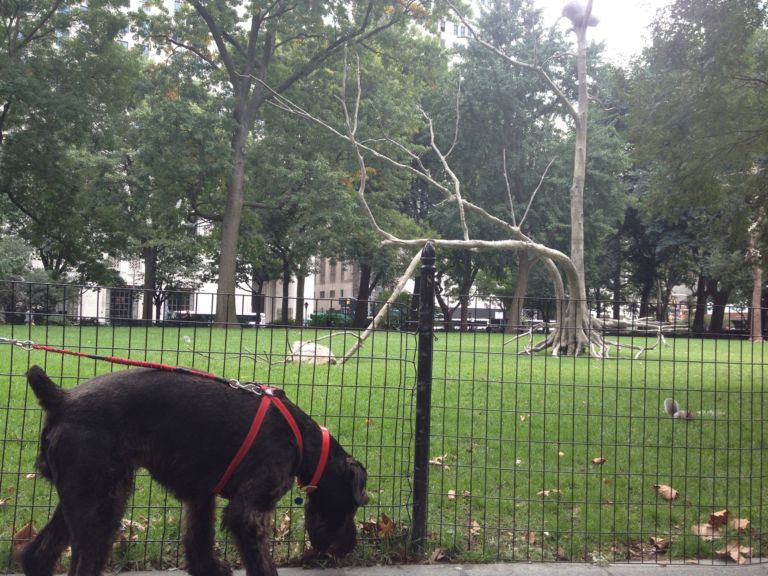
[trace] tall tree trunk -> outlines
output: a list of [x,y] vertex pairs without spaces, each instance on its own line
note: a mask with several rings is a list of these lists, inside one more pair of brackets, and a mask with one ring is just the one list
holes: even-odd
[[356,328],[364,328],[367,324],[367,320],[370,296],[371,292],[371,276],[372,270],[370,264],[366,263],[360,263],[359,268],[360,272],[359,277],[359,283],[357,293],[357,297],[352,324]]
[[697,282],[696,293],[696,299],[694,316],[691,328],[693,334],[703,334],[706,330],[706,306],[707,300],[706,281],[703,275],[699,275]]
[[222,225],[219,260],[219,274],[217,292],[216,322],[224,325],[236,323],[235,291],[236,287],[236,263],[239,231],[244,200],[243,192],[245,168],[245,149],[249,131],[242,118],[240,124],[231,141],[231,149],[232,167],[227,182],[227,196]]
[[142,318],[147,324],[153,319],[154,297],[157,286],[157,266],[158,252],[156,247],[152,246],[147,246],[142,249],[142,258],[144,262],[143,302],[142,307]]
[[281,322],[286,326],[288,325],[290,320],[289,315],[289,287],[292,274],[291,273],[290,264],[288,260],[284,258],[283,262],[282,277],[282,293],[281,316]]
[[521,320],[521,316],[524,303],[530,278],[530,273],[536,260],[535,258],[531,258],[527,252],[518,252],[518,279],[513,296],[509,312],[508,322],[505,328],[505,333],[510,333],[521,332],[524,328]]
[[710,279],[708,287],[708,291],[712,297],[713,304],[713,308],[708,331],[711,334],[720,334],[724,332],[725,307],[728,301],[730,294],[730,290],[718,290],[718,281],[715,279]]
[[304,305],[305,299],[304,295],[305,283],[306,278],[303,273],[299,271],[296,277],[296,307],[295,316],[296,324],[300,326],[304,325]]

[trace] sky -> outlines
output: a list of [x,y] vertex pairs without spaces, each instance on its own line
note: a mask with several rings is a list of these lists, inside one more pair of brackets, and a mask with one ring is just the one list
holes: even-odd
[[[648,27],[658,9],[671,3],[673,0],[593,0],[592,13],[600,19],[599,24],[588,31],[588,38],[606,42],[608,59],[617,64],[626,64],[631,58],[639,53],[649,40]],[[566,0],[535,0],[535,6],[543,9],[545,21],[552,22],[557,21]],[[585,5],[587,0],[581,0]]]

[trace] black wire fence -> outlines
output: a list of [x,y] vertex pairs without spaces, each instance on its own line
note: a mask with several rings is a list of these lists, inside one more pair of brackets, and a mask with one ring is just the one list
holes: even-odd
[[[724,311],[728,332],[707,338],[692,332],[688,305],[671,306],[663,322],[639,320],[633,302],[621,306],[622,324],[605,323],[610,358],[553,356],[551,349],[531,354],[525,352],[556,331],[555,302],[526,300],[513,327],[509,303],[501,299],[473,297],[447,314],[434,306],[431,262],[426,261],[419,287],[422,309],[410,302],[393,307],[370,337],[344,362],[363,330],[351,326],[358,303],[348,299],[309,299],[287,303],[278,298],[243,296],[235,300],[237,320],[224,327],[213,322],[214,296],[181,291],[153,297],[152,319],[142,320],[142,290],[0,283],[0,564],[4,573],[18,572],[14,554],[44,525],[56,504],[55,490],[34,471],[42,414],[23,377],[31,365],[38,364],[67,389],[93,376],[125,367],[25,347],[26,341],[90,353],[187,366],[243,381],[258,381],[283,388],[287,396],[327,428],[368,468],[370,501],[358,514],[359,545],[347,563],[434,561],[699,562],[751,563],[768,554],[768,423],[764,345],[746,339],[747,311],[733,307]],[[140,470],[111,559],[114,568],[137,569],[183,567],[181,506]],[[308,545],[295,489],[282,500],[275,515],[272,552],[279,564],[299,563]],[[221,555],[237,566],[237,552],[225,533],[217,536]],[[374,317],[382,304],[366,304],[366,316]],[[613,309],[592,303],[592,310]]]

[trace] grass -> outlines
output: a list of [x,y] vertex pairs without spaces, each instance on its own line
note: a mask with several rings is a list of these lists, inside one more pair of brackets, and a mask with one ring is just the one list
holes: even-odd
[[[658,557],[649,538],[668,540],[662,559],[712,558],[726,542],[737,538],[757,556],[766,553],[765,523],[768,509],[766,425],[768,396],[763,379],[764,347],[737,340],[672,340],[633,362],[625,351],[620,359],[605,360],[518,356],[515,342],[504,346],[504,335],[480,333],[439,333],[434,343],[432,428],[427,550],[436,557],[460,560],[565,560],[598,562]],[[0,335],[86,351],[189,366],[242,380],[257,380],[282,387],[290,397],[323,424],[369,468],[371,503],[360,512],[362,542],[350,563],[404,560],[411,499],[416,338],[412,334],[380,332],[345,366],[285,364],[289,342],[326,336],[324,330],[61,327],[0,327]],[[32,475],[41,415],[22,378],[31,362],[41,365],[67,388],[95,374],[122,368],[100,362],[0,345],[0,468],[0,566],[11,567],[10,539],[27,521],[42,527],[56,499],[47,483]],[[171,567],[183,562],[179,546],[181,509],[155,484],[139,474],[126,518],[131,521],[113,556],[113,563],[126,568]],[[296,561],[304,549],[302,513],[290,493],[276,514],[275,556],[282,562]],[[713,512],[727,508],[733,517],[751,520],[747,533],[728,530],[724,537],[708,543],[691,532],[693,524],[706,523]],[[674,420],[662,413],[663,400],[669,396],[697,414],[693,421]],[[323,341],[339,357],[354,338],[337,334]],[[665,501],[653,486],[667,484],[680,492],[675,500]],[[221,553],[236,562],[234,550],[222,534]]]

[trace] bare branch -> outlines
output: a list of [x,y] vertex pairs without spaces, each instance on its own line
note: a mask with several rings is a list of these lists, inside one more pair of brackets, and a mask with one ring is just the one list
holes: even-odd
[[542,185],[549,169],[554,162],[556,158],[553,158],[546,167],[544,172],[541,177],[540,181],[537,187],[532,194],[530,198],[527,206],[519,225],[521,228],[525,220],[535,197]]

